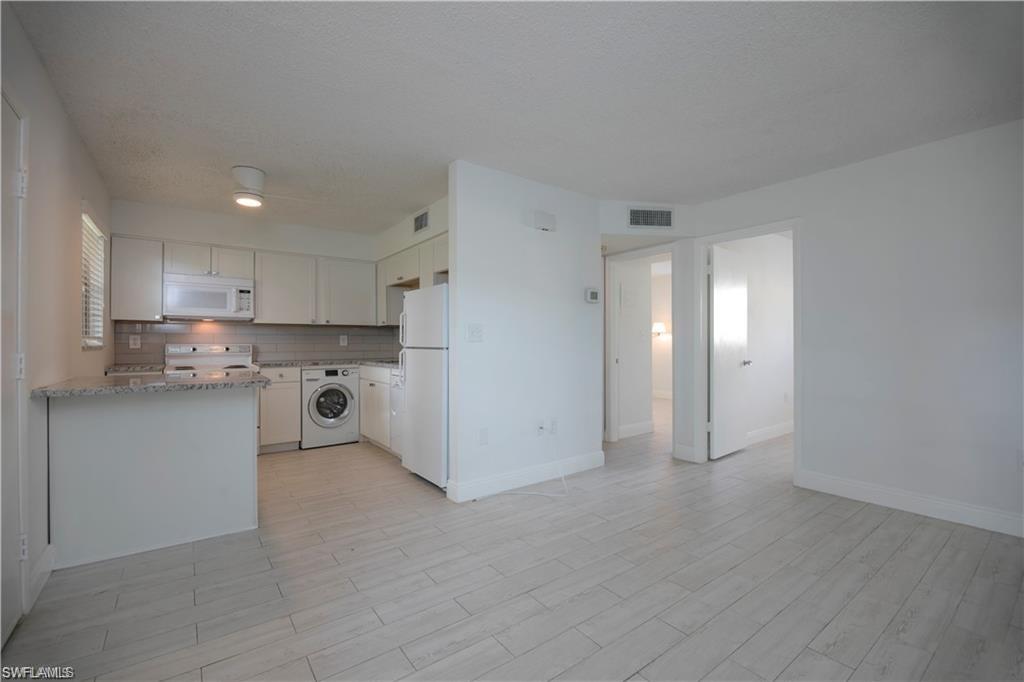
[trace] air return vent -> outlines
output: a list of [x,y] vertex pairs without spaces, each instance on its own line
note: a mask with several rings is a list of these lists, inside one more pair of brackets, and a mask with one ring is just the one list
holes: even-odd
[[425,229],[429,226],[429,218],[428,211],[424,211],[423,213],[419,214],[414,217],[414,232],[418,232]]
[[629,228],[671,228],[673,224],[672,219],[672,209],[642,208],[629,208]]

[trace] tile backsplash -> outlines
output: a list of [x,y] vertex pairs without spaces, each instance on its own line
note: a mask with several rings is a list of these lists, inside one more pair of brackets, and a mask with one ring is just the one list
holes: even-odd
[[[119,364],[158,364],[163,362],[165,343],[253,343],[254,361],[301,360],[396,359],[400,349],[396,327],[368,327],[273,325],[242,322],[198,322],[181,321],[158,323],[139,322],[115,322],[115,362]],[[129,335],[140,335],[140,349],[130,349]],[[340,346],[338,337],[343,334],[348,336],[348,346]]]

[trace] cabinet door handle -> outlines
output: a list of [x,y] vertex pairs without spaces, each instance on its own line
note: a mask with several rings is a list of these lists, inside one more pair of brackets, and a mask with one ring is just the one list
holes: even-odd
[[368,386],[370,387],[374,387],[377,385],[374,383],[368,383]]
[[212,274],[212,276],[219,276],[219,271],[214,271],[210,274]]
[[404,276],[398,276],[397,279],[399,281],[403,280],[404,278]]
[[325,321],[326,324],[330,324],[330,320],[328,319],[326,320]]

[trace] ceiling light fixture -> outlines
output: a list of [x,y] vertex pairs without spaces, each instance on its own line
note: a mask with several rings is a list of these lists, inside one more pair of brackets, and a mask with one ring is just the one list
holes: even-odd
[[262,170],[249,166],[233,166],[232,174],[238,186],[233,195],[234,200],[238,205],[249,208],[258,208],[263,206],[263,189],[265,174]]

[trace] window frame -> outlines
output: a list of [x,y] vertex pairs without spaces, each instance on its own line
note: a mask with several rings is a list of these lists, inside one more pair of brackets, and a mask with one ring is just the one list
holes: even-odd
[[81,344],[82,349],[101,349],[105,347],[106,281],[107,237],[87,211],[83,209],[81,214],[80,295],[80,304],[81,324],[80,328]]

